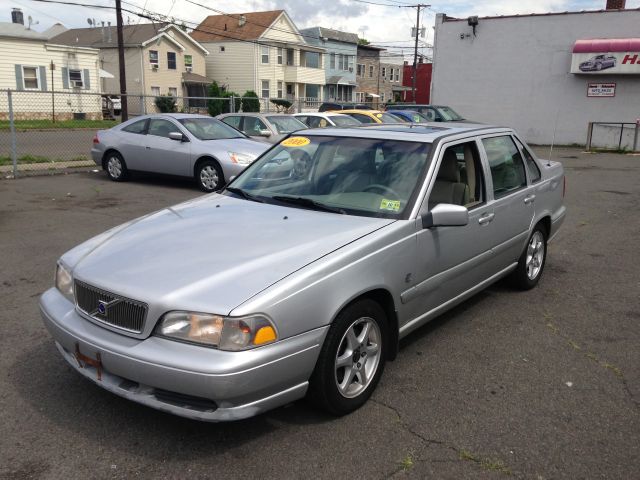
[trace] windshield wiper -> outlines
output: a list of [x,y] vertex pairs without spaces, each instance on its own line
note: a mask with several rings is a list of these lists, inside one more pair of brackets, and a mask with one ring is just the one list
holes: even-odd
[[345,214],[345,211],[341,209],[332,207],[316,201],[309,198],[303,197],[275,196],[271,199],[285,203],[288,203],[293,205],[297,205],[315,210],[341,214]]
[[248,200],[257,202],[261,203],[265,203],[265,201],[239,188],[235,187],[226,187],[226,189],[224,190],[231,192],[240,196]]

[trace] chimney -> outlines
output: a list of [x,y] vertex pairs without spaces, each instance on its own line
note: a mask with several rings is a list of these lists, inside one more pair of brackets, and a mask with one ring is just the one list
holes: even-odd
[[108,30],[107,28],[108,36],[108,43],[112,43],[112,34],[111,27],[111,23],[109,20],[108,25]]
[[11,13],[12,19],[12,23],[20,24],[24,25],[24,19],[23,14],[20,8],[13,8]]
[[246,21],[246,17],[245,15],[241,15],[239,18],[238,22],[238,26],[241,27],[245,25]]
[[606,10],[612,10],[625,9],[626,0],[607,0],[606,5]]

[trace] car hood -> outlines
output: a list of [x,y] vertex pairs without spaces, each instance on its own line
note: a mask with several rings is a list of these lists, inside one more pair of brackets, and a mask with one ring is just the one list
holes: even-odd
[[234,139],[203,140],[199,143],[205,148],[212,147],[218,150],[226,150],[230,152],[252,154],[256,156],[260,155],[270,147],[270,145],[250,139],[244,138],[238,138]]
[[212,194],[146,216],[105,233],[68,252],[61,260],[73,269],[74,278],[108,291],[148,303],[151,310],[165,311],[179,309],[225,314],[248,299],[291,273],[363,236],[390,224],[394,220],[343,215],[253,202],[224,195]]

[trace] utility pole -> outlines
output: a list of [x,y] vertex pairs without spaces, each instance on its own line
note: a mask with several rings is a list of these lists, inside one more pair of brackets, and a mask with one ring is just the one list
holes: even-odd
[[418,44],[420,32],[420,12],[421,8],[426,8],[430,6],[425,4],[418,4],[413,7],[417,8],[417,17],[415,33],[415,40],[414,53],[412,83],[412,98],[415,103],[416,101],[416,93],[417,71],[417,66]]
[[121,4],[121,0],[115,0],[116,5],[117,23],[117,35],[118,47],[119,69],[120,92],[121,100],[121,121],[123,122],[128,119],[128,108],[125,69],[125,61],[123,35],[123,26]]

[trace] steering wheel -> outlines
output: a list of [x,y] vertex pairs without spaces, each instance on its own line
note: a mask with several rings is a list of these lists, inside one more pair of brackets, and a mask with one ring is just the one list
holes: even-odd
[[362,189],[364,190],[362,191],[376,190],[384,192],[391,194],[394,198],[400,198],[399,194],[389,187],[381,184],[371,184]]

